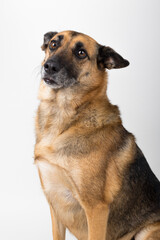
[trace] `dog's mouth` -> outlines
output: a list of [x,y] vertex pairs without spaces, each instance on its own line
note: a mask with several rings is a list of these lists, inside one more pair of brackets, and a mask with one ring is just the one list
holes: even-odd
[[43,78],[44,82],[49,85],[58,85],[53,79],[49,78]]
[[53,78],[48,77],[44,77],[42,78],[45,83],[52,88],[55,89],[61,88],[61,85],[54,80]]

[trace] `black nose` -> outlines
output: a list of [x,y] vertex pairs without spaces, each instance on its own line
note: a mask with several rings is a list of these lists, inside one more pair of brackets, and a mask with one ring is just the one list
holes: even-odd
[[57,63],[53,61],[47,61],[44,65],[44,69],[46,73],[52,74],[58,72],[59,71],[59,67]]

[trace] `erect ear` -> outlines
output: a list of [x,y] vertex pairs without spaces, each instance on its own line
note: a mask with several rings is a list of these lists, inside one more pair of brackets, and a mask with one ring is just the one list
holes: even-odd
[[99,49],[98,57],[97,61],[100,68],[105,68],[109,69],[116,68],[123,68],[128,66],[129,64],[129,62],[121,56],[115,51],[111,48],[110,47],[102,46],[100,44]]
[[58,32],[46,32],[48,33],[44,34],[44,41],[42,46],[41,47],[41,48],[44,52],[46,48],[47,48],[48,44],[52,37],[56,35]]

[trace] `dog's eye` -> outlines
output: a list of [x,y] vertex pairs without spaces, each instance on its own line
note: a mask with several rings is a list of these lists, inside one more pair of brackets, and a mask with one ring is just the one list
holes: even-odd
[[87,54],[85,50],[81,49],[77,52],[77,56],[82,59],[83,59],[87,57]]
[[50,47],[51,51],[52,50],[56,48],[57,47],[57,43],[54,39],[52,42],[51,40]]

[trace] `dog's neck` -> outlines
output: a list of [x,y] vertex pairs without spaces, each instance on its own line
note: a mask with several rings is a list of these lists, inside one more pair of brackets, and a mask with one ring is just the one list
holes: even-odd
[[49,86],[45,84],[43,80],[41,80],[38,96],[38,98],[41,102],[45,102],[49,104],[53,104],[53,103],[57,105],[57,107],[63,108],[64,107],[65,108],[69,106],[73,108],[73,109],[79,107],[83,104],[88,101],[91,101],[97,99],[103,98],[107,99],[106,92],[107,84],[107,80],[105,81],[103,85],[96,87],[95,85],[92,89],[88,89],[87,86],[83,86],[79,87],[78,84],[76,87],[57,89],[53,89]]
[[[41,82],[39,92],[40,107],[41,111],[41,117],[45,112],[45,119],[48,118],[50,123],[54,124],[57,134],[58,134],[64,131],[75,122],[79,121],[78,122],[79,124],[87,126],[91,128],[99,127],[103,126],[108,122],[115,120],[121,122],[117,106],[113,106],[109,101],[106,94],[107,79],[104,84],[99,87],[95,87],[92,89],[87,89],[82,91],[78,87],[74,89],[70,88],[55,90],[46,85],[42,80]],[[45,109],[45,111],[42,110]]]

